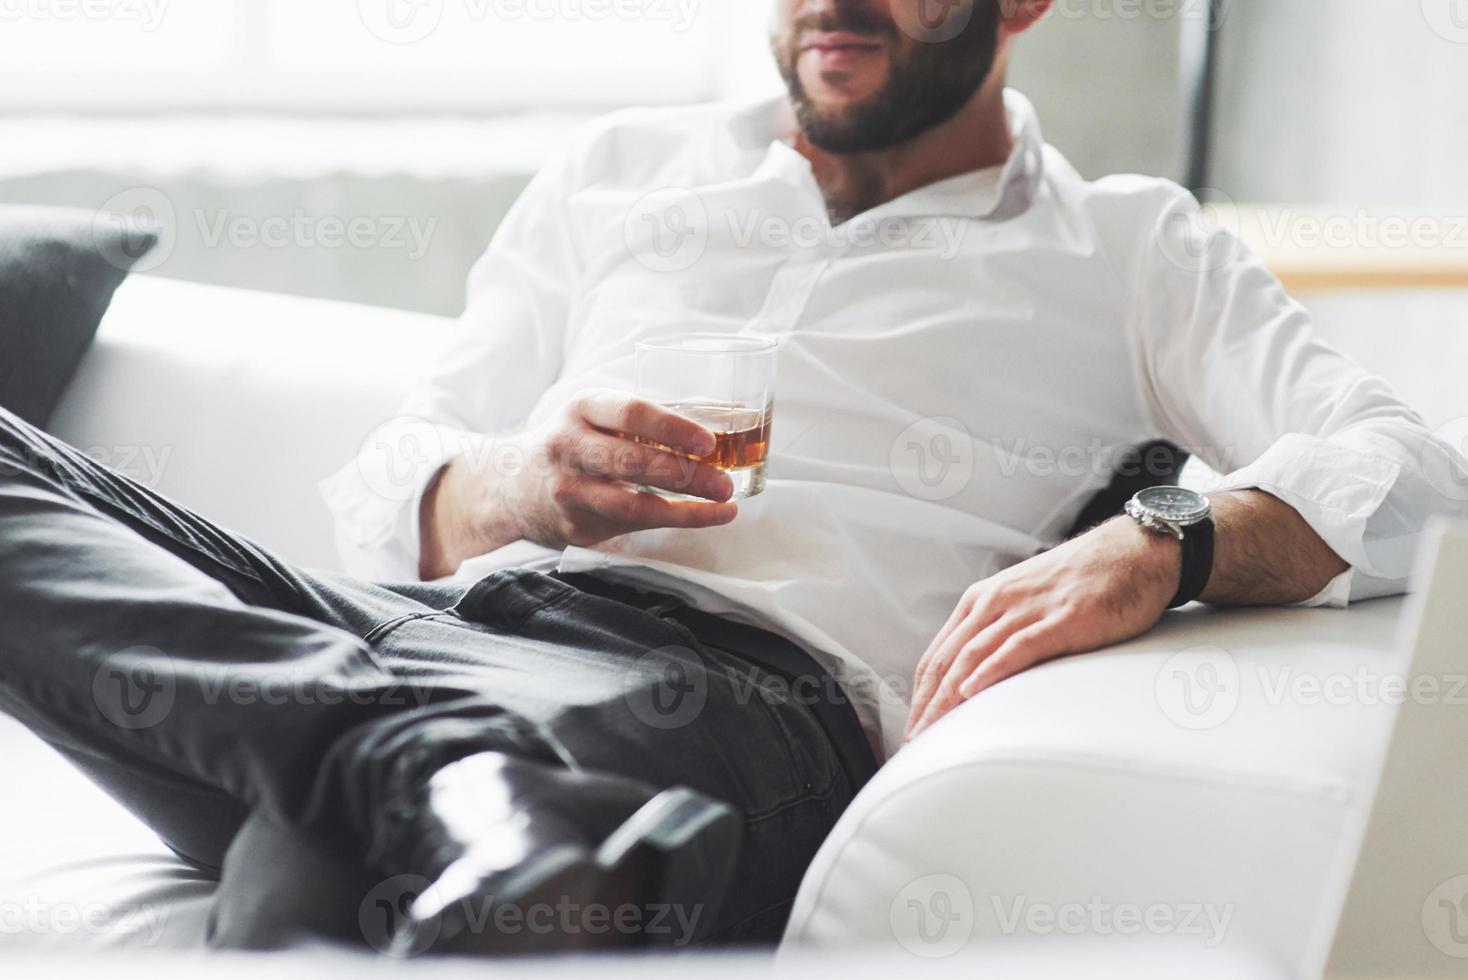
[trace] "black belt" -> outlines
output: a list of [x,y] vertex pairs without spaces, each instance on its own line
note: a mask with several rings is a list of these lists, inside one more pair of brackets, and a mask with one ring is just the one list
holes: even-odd
[[844,689],[834,677],[802,648],[788,639],[766,630],[697,609],[675,596],[610,581],[590,573],[555,572],[552,576],[578,589],[671,618],[687,627],[702,642],[752,663],[790,684],[792,691],[804,690],[811,681],[818,685],[819,696],[800,699],[824,731],[850,781],[853,795],[875,774],[878,764],[866,733]]

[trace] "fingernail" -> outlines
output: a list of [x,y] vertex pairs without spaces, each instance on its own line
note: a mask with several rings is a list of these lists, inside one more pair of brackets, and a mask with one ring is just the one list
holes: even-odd
[[700,432],[695,441],[695,450],[701,455],[706,455],[713,452],[717,445],[716,437],[710,432],[704,430]]

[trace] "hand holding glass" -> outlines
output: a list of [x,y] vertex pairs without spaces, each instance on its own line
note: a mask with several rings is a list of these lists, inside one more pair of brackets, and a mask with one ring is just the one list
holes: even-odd
[[[695,458],[725,471],[734,483],[733,499],[752,497],[764,490],[772,421],[777,344],[773,339],[751,335],[688,334],[637,344],[637,396],[658,403],[714,431],[716,448],[705,456]],[[643,488],[673,499],[697,499],[657,488]],[[686,454],[639,437],[638,441],[681,455]]]

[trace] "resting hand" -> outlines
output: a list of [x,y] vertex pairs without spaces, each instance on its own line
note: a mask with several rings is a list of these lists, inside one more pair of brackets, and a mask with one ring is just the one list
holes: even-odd
[[1045,660],[1098,649],[1142,634],[1159,620],[1178,588],[1181,571],[1181,546],[1175,539],[1143,529],[1130,518],[1117,518],[1059,546],[971,586],[920,660],[915,676],[913,703],[905,738],[913,738],[966,699]]

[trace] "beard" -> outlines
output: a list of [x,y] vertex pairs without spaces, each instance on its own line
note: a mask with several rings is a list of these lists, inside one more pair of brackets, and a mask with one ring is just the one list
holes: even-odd
[[[842,7],[837,12],[799,19],[788,33],[772,37],[772,50],[791,99],[798,124],[811,143],[823,151],[840,155],[878,151],[899,145],[951,119],[972,98],[992,70],[997,55],[1000,6],[995,0],[971,0],[975,5],[969,23],[956,37],[941,41],[917,41],[905,36],[893,22],[883,19],[864,6]],[[821,110],[811,99],[798,73],[800,37],[808,30],[853,33],[884,41],[896,52],[883,87],[860,102],[840,110]]]

